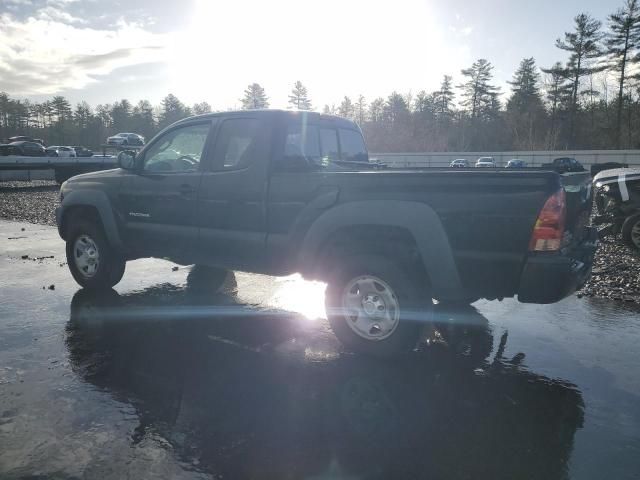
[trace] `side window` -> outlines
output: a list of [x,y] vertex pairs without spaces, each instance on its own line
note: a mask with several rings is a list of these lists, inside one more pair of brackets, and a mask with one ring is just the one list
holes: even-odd
[[290,125],[287,130],[284,147],[283,157],[277,164],[277,169],[281,171],[295,171],[306,170],[310,164],[319,164],[321,160],[320,147],[319,130],[316,125]]
[[368,156],[362,136],[358,131],[347,129],[340,129],[339,131],[342,160],[362,162],[368,162]]
[[261,125],[260,121],[256,119],[239,118],[225,120],[220,127],[216,142],[214,153],[215,169],[240,169],[246,167],[255,161],[260,153],[261,148]]
[[208,123],[179,127],[166,133],[156,141],[145,154],[143,170],[151,172],[190,172],[198,170],[210,127]]
[[337,130],[331,129],[326,129],[324,128],[320,130],[322,163],[324,164],[330,160],[338,160],[339,158],[338,140],[337,135]]

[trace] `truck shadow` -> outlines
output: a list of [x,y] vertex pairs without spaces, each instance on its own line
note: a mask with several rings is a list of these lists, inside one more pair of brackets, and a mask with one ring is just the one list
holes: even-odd
[[[286,312],[264,311],[241,304],[231,292],[205,298],[167,284],[122,296],[113,291],[96,295],[80,289],[73,298],[65,340],[73,370],[85,381],[135,407],[139,423],[131,439],[132,444],[161,436],[183,461],[196,466],[197,470],[227,478],[493,478],[566,479],[575,431],[583,424],[583,397],[575,385],[533,373],[523,366],[521,354],[509,360],[502,358],[507,334],[503,335],[493,359],[484,362],[479,370],[465,350],[423,347],[405,356],[384,361],[343,353],[327,328]],[[487,323],[474,309],[466,309],[466,323]],[[489,328],[476,328],[474,333],[491,337]],[[479,344],[492,346],[492,337]]]

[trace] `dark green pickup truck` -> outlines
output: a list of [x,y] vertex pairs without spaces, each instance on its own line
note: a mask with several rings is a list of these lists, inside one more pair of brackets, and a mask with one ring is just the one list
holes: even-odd
[[518,297],[522,302],[551,303],[568,295],[588,279],[596,245],[594,230],[587,226],[592,200],[589,173],[564,175],[543,170],[476,169],[472,171],[452,169],[395,170],[370,162],[359,127],[346,119],[309,112],[266,110],[217,113],[183,119],[157,135],[138,154],[123,152],[119,158],[120,168],[75,176],[63,184],[57,217],[60,234],[67,243],[68,264],[76,281],[85,288],[110,288],[122,278],[127,260],[143,257],[166,257],[208,273],[213,288],[226,269],[280,275],[296,272],[327,282],[326,307],[331,324],[339,339],[354,349],[377,353],[392,352],[412,341],[434,298],[442,302],[468,302],[478,298]]

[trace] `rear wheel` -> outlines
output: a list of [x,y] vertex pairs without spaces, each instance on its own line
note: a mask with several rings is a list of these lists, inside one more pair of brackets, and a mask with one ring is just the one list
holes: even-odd
[[430,323],[432,306],[431,296],[421,283],[405,268],[381,256],[365,255],[346,260],[330,274],[325,300],[328,319],[336,336],[348,349],[367,354],[386,356],[410,350],[414,348],[426,324]]
[[111,247],[106,239],[101,227],[93,222],[82,220],[72,226],[67,236],[66,247],[67,262],[73,277],[80,286],[89,289],[109,289],[118,283],[124,275],[126,260]]
[[640,213],[631,216],[627,218],[624,222],[622,226],[622,231],[621,231],[623,240],[627,245],[633,248],[640,250]]

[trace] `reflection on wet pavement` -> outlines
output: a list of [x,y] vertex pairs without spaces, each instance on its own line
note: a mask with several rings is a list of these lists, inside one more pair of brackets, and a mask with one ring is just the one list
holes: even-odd
[[[214,318],[185,314],[182,318],[140,321],[138,310],[163,305],[193,305],[198,312],[204,301],[172,288],[151,289],[131,295],[92,295],[81,290],[74,297],[65,336],[72,370],[87,382],[134,406],[139,420],[131,439],[133,446],[153,435],[165,440],[184,462],[226,478],[336,478],[338,472],[351,478],[417,478],[428,470],[431,478],[465,478],[480,466],[487,478],[558,478],[564,477],[576,430],[583,425],[583,398],[574,385],[528,372],[511,359],[495,358],[477,371],[447,355],[448,362],[438,362],[438,352],[421,352],[392,362],[339,354],[339,347],[331,337],[323,338],[310,348],[305,337],[318,335],[298,315],[252,315],[249,311],[229,322],[223,312],[229,311],[235,299],[223,295],[210,305]],[[304,352],[313,347],[319,354],[309,359]],[[113,307],[119,312],[116,318],[109,313]]]
[[[143,478],[376,479],[380,478],[483,479],[635,478],[640,469],[640,375],[637,370],[639,331],[637,310],[612,303],[571,299],[552,306],[522,305],[514,301],[480,302],[465,308],[438,307],[419,347],[403,356],[383,361],[346,353],[329,330],[322,311],[323,284],[305,282],[297,276],[280,279],[244,274],[232,275],[221,294],[205,296],[185,283],[188,267],[173,271],[170,262],[138,260],[115,291],[98,294],[76,289],[57,257],[40,263],[21,261],[18,249],[0,261],[0,478]],[[40,288],[49,282],[57,285],[54,291]]]

